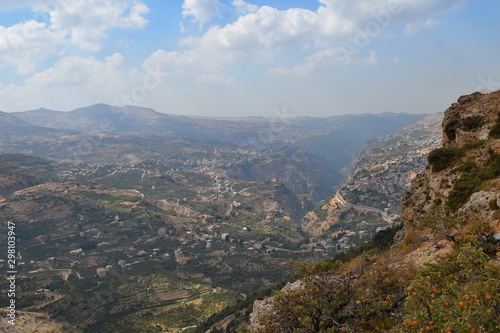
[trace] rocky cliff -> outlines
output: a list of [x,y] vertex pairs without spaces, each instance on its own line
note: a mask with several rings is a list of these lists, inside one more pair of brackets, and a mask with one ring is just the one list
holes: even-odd
[[445,112],[442,125],[443,131],[443,147],[434,151],[429,157],[429,162],[424,172],[418,175],[403,200],[403,218],[409,227],[425,224],[429,220],[458,220],[462,222],[479,218],[493,220],[498,219],[498,208],[500,204],[499,164],[500,144],[500,138],[497,132],[500,125],[500,91],[487,94],[475,93],[461,97]]

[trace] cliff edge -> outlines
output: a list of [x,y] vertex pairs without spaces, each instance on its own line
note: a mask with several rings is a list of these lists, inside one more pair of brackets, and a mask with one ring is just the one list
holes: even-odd
[[[403,209],[402,216],[408,228],[431,224],[435,221],[455,221],[463,223],[478,219],[487,219],[498,227],[498,208],[500,204],[500,100],[500,91],[487,94],[477,93],[460,97],[457,102],[445,111],[442,127],[443,131],[443,147],[434,151],[430,154],[426,169],[416,177],[403,200]],[[439,227],[446,227],[443,222]]]

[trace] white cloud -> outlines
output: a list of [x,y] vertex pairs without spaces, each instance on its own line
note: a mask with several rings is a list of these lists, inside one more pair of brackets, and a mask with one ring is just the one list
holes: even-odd
[[331,48],[319,51],[305,58],[304,62],[301,65],[297,66],[292,70],[295,75],[303,76],[307,75],[318,69],[332,66],[336,64],[348,64],[344,48],[337,47],[335,48]]
[[0,66],[11,66],[16,68],[18,73],[25,74],[32,72],[35,68],[37,63],[57,51],[60,44],[64,42],[66,32],[47,28],[46,24],[31,20],[26,22],[16,24],[7,28],[0,25]]
[[[52,28],[69,31],[70,37],[70,42],[81,49],[92,51],[97,51],[102,47],[102,43],[107,39],[106,31],[113,28],[130,29],[142,29],[148,22],[143,15],[149,12],[149,9],[144,3],[130,0],[121,1],[115,0],[104,1],[94,0],[69,0],[50,10],[50,20]],[[44,10],[45,6],[41,5],[37,8]]]
[[242,0],[234,0],[233,2],[233,6],[235,6],[238,11],[239,12],[243,14],[252,13],[250,12],[255,12],[258,10],[258,6],[248,3]]
[[190,16],[194,17],[194,21],[198,22],[202,26],[213,18],[219,15],[220,8],[221,6],[219,0],[185,0],[182,6],[183,9],[182,13],[183,17]]
[[142,66],[143,70],[147,68],[153,68],[168,74],[170,76],[182,75],[186,76],[193,75],[199,75],[199,73],[204,73],[216,71],[226,64],[234,61],[236,56],[234,53],[228,52],[210,48],[194,48],[182,52],[159,50],[150,55],[144,62]]
[[[62,58],[52,67],[34,75],[25,81],[23,85],[9,85],[0,90],[0,109],[11,111],[20,111],[42,107],[66,110],[75,108],[75,106],[88,105],[98,101],[108,103],[112,103],[124,93],[130,91],[132,86],[141,82],[143,74],[133,71],[127,71],[123,69],[124,59],[121,54],[115,54],[100,61],[92,57],[83,57],[71,56]],[[22,109],[19,108],[22,103]]]
[[439,22],[434,19],[430,18],[424,21],[412,22],[406,24],[405,28],[404,33],[409,36],[414,35],[420,31],[429,28],[431,28],[440,24]]
[[269,50],[276,51],[295,46],[300,47],[314,42],[315,47],[321,49],[331,48],[343,42],[350,42],[360,32],[367,32],[373,39],[388,36],[384,29],[392,23],[402,22],[406,23],[418,21],[436,11],[440,11],[451,8],[464,0],[442,0],[437,6],[434,1],[426,0],[399,0],[395,1],[383,0],[366,1],[338,0],[320,0],[321,4],[316,11],[298,8],[293,8],[286,10],[280,10],[267,6],[262,6],[255,12],[244,15],[234,22],[221,27],[213,26],[201,38],[189,38],[189,45],[199,49],[209,48],[244,54]]
[[[247,13],[240,16],[235,22],[222,26],[212,26],[199,37],[189,36],[180,42],[186,51],[172,51],[158,50],[145,59],[141,69],[128,71],[123,68],[123,56],[116,54],[103,60],[87,57],[64,57],[48,69],[34,75],[22,85],[11,85],[0,88],[0,109],[14,110],[21,99],[34,108],[42,106],[60,108],[71,108],[99,101],[111,103],[143,82],[145,73],[153,72],[161,73],[162,79],[170,79],[155,94],[163,98],[167,85],[176,86],[171,80],[176,76],[192,77],[200,85],[230,85],[234,79],[215,74],[228,64],[245,57],[263,62],[272,60],[283,51],[294,53],[294,57],[308,53],[296,66],[272,68],[268,70],[269,75],[285,76],[289,75],[302,76],[333,66],[358,65],[372,65],[377,63],[377,54],[369,49],[372,40],[386,37],[385,29],[393,25],[406,27],[406,33],[418,25],[431,26],[437,22],[428,18],[435,14],[463,4],[466,0],[374,0],[370,1],[354,0],[318,0],[318,8],[314,10],[295,8],[280,10],[267,6],[257,7],[243,1],[234,0],[232,10],[236,7]],[[38,61],[58,52],[65,46],[70,43],[82,49],[94,51],[100,49],[110,29],[141,29],[148,23],[145,15],[149,10],[143,2],[131,0],[68,0],[64,1],[20,0],[17,7],[32,6],[35,11],[48,13],[48,20],[44,23],[29,21],[10,27],[0,27],[0,61],[7,66],[15,66],[19,72],[26,73],[35,68]],[[202,25],[220,14],[221,5],[218,0],[184,0],[182,15],[191,17]],[[356,36],[370,34],[368,42],[361,46],[356,45],[360,52],[353,52],[340,45],[353,42]],[[14,8],[15,5],[1,2],[0,11]],[[24,37],[23,32],[29,26],[29,38]],[[13,42],[17,43],[15,48],[8,48]],[[359,55],[369,53],[364,59]]]
[[199,84],[203,86],[214,85],[229,85],[234,83],[234,79],[233,77],[227,78],[221,75],[217,74],[205,74],[196,78],[195,81]]
[[107,38],[107,31],[114,28],[129,29],[141,29],[148,23],[144,16],[149,10],[143,2],[131,0],[109,0],[105,1],[91,0],[74,0],[58,1],[27,0],[23,1],[11,2],[7,6],[6,1],[0,3],[0,12],[21,7],[30,7],[33,11],[33,18],[8,27],[0,26],[0,66],[8,66],[16,68],[17,72],[21,74],[27,74],[35,70],[37,64],[53,54],[64,54],[64,47],[72,43],[82,50],[95,51],[100,49]]
[[306,57],[302,63],[291,70],[287,68],[274,68],[268,71],[271,74],[281,76],[286,76],[290,74],[298,76],[305,76],[322,69],[326,69],[335,66],[358,65],[368,66],[375,65],[378,61],[377,55],[376,51],[372,50],[369,51],[369,55],[365,58],[360,58],[359,55],[350,53],[350,51],[341,47],[334,47],[318,51]]
[[[303,49],[311,46],[312,53],[302,64],[293,69],[294,73],[302,75],[326,64],[346,64],[368,47],[373,40],[393,36],[386,28],[393,24],[407,24],[422,21],[429,27],[436,21],[427,19],[430,15],[453,8],[465,2],[467,0],[444,0],[437,2],[433,0],[383,0],[363,1],[341,0],[319,0],[320,5],[315,11],[298,8],[280,10],[267,6],[256,8],[252,7],[253,12],[240,16],[238,20],[224,26],[212,26],[199,38],[191,36],[181,41],[182,45],[191,47],[189,51],[177,55],[181,57],[204,59],[200,54],[225,54],[221,59],[214,59],[218,65],[250,54],[259,64],[263,59],[269,61],[283,50]],[[376,54],[372,54],[364,60],[358,59],[353,63],[376,64]],[[355,47],[354,52],[346,56],[346,43]],[[269,73],[275,75],[286,75],[284,71],[271,69]],[[247,2],[234,0],[233,4],[243,6]],[[205,21],[209,19],[210,15],[206,15]],[[207,8],[198,4],[198,8]],[[213,10],[211,16],[216,15]]]
[[284,11],[280,11],[274,8],[263,6],[256,12],[242,16],[235,22],[222,27],[215,26],[210,28],[199,41],[200,47],[211,47],[230,52],[248,52],[265,49],[274,49],[292,45],[294,43],[312,38],[317,26],[317,14],[311,11],[297,8]]

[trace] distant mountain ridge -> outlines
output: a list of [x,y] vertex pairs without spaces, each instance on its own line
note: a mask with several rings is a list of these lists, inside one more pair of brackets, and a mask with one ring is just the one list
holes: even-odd
[[20,134],[25,135],[51,135],[59,131],[55,130],[55,129],[37,125],[31,123],[18,118],[13,115],[9,113],[3,112],[0,111],[0,139],[5,138],[9,138],[19,136]]
[[[183,161],[201,161],[214,158],[214,150],[224,148],[223,169],[232,177],[249,181],[267,181],[275,179],[282,182],[295,193],[308,195],[315,201],[321,200],[333,194],[343,177],[340,171],[351,163],[355,152],[368,141],[420,120],[424,115],[396,113],[344,115],[321,118],[306,117],[280,118],[245,117],[241,118],[212,118],[164,114],[148,108],[133,106],[120,107],[103,104],[97,104],[66,112],[42,109],[6,114],[5,126],[16,121],[21,125],[11,133],[17,140],[1,142],[0,153],[25,153],[40,157],[70,160],[75,159],[91,162],[120,163],[131,159],[135,161],[155,158]],[[184,140],[181,144],[171,140]]]
[[40,126],[58,129],[68,129],[89,132],[116,132],[120,134],[141,134],[145,135],[162,134],[167,134],[171,131],[186,122],[187,118],[180,116],[171,116],[157,112],[153,109],[131,106],[119,107],[103,104],[96,104],[91,106],[79,108],[68,112],[50,110],[41,108],[42,109],[11,113],[16,117],[26,122]]
[[323,131],[334,131],[340,134],[351,134],[354,129],[359,132],[356,137],[364,143],[365,139],[387,134],[393,130],[419,120],[423,116],[400,113],[366,114],[335,116],[324,118],[305,117],[283,118],[248,117],[236,118],[200,117],[176,115],[161,113],[149,108],[134,106],[113,106],[105,104],[97,104],[80,108],[67,112],[42,109],[11,113],[10,115],[25,122],[38,126],[59,129],[67,129],[90,132],[100,132],[107,131],[116,134],[125,134],[174,137],[232,142],[236,140],[248,140],[248,135],[237,135],[245,130],[246,134],[257,135],[268,128],[277,136],[299,129],[309,129],[324,135]]

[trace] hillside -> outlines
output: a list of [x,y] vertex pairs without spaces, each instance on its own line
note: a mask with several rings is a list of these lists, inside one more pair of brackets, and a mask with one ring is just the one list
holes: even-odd
[[[345,180],[338,193],[330,200],[305,216],[302,222],[303,229],[316,236],[336,234],[340,230],[349,233],[367,233],[372,237],[379,230],[398,220],[401,213],[401,202],[413,179],[418,173],[424,170],[427,160],[428,153],[441,145],[442,136],[441,125],[443,114],[428,116],[417,122],[388,135],[377,138],[366,143],[358,152],[352,165],[349,169]],[[372,207],[366,209],[360,208],[352,210],[350,204],[359,207]],[[348,242],[343,246],[349,246],[352,242]]]
[[[23,124],[32,123],[30,130],[17,130],[13,133],[15,140],[0,137],[0,153],[24,153],[46,158],[97,163],[134,163],[149,160],[160,160],[190,168],[195,164],[206,163],[225,170],[230,177],[246,181],[280,181],[296,194],[307,195],[316,202],[331,196],[344,177],[340,170],[350,164],[355,152],[367,141],[379,136],[387,134],[421,119],[424,115],[413,115],[401,113],[367,114],[322,118],[298,117],[286,117],[278,112],[274,118],[207,118],[170,115],[135,106],[118,107],[102,104],[98,104],[66,112],[43,109],[14,113],[7,115]],[[46,132],[33,131],[32,128],[42,129]]]
[[363,147],[349,172],[341,189],[342,196],[350,203],[367,206],[372,206],[387,211],[389,215],[401,215],[401,200],[408,189],[414,177],[419,173],[424,170],[429,152],[441,146],[442,137],[441,124],[443,115],[439,114],[427,117],[415,123],[393,133],[371,141]]
[[40,134],[41,135],[50,135],[56,132],[55,130],[41,126],[38,126],[22,120],[8,113],[0,112],[0,140],[9,140],[14,137],[21,133],[32,135]]
[[500,185],[497,180],[499,173],[500,136],[497,132],[499,127],[499,92],[484,94],[477,93],[462,97],[445,112],[443,123],[443,148],[435,151],[429,156],[429,165],[424,172],[417,177],[404,200],[403,216],[410,225],[426,219],[435,215],[442,216],[444,211],[452,218],[463,221],[475,218],[492,218],[495,206],[492,200],[497,199]]
[[286,287],[271,298],[255,302],[249,325],[243,331],[260,332],[342,331],[347,332],[496,332],[500,330],[500,256],[500,166],[498,157],[500,153],[500,91],[488,94],[477,93],[462,97],[445,112],[443,123],[443,147],[430,152],[426,169],[417,176],[403,200],[404,227],[396,236],[390,249],[380,233],[373,241],[337,256],[330,261],[298,265],[297,270],[300,279]]
[[49,161],[35,157],[19,154],[6,154],[4,155],[0,155],[0,195],[8,195],[13,193],[18,190],[33,186],[45,182],[55,176],[53,164]]
[[[158,161],[131,165],[95,165],[58,163],[30,156],[18,155],[0,155],[0,185],[3,192],[0,202],[0,220],[15,223],[17,258],[16,295],[19,325],[27,331],[35,324],[58,331],[62,328],[54,319],[76,325],[82,332],[145,332],[156,328],[153,323],[170,328],[190,326],[235,301],[287,277],[291,270],[287,264],[290,259],[303,260],[315,256],[310,252],[297,251],[297,247],[306,240],[298,222],[313,206],[308,198],[296,196],[279,182],[244,182],[225,177],[223,173],[188,172],[173,168]],[[7,235],[8,223],[0,225],[0,232]],[[8,281],[3,280],[0,285],[3,290],[8,287]],[[8,302],[7,294],[3,292],[0,302]],[[0,261],[0,268],[7,270],[6,261]],[[7,253],[7,244],[3,243],[0,250]],[[98,269],[104,269],[106,276],[99,276]]]

